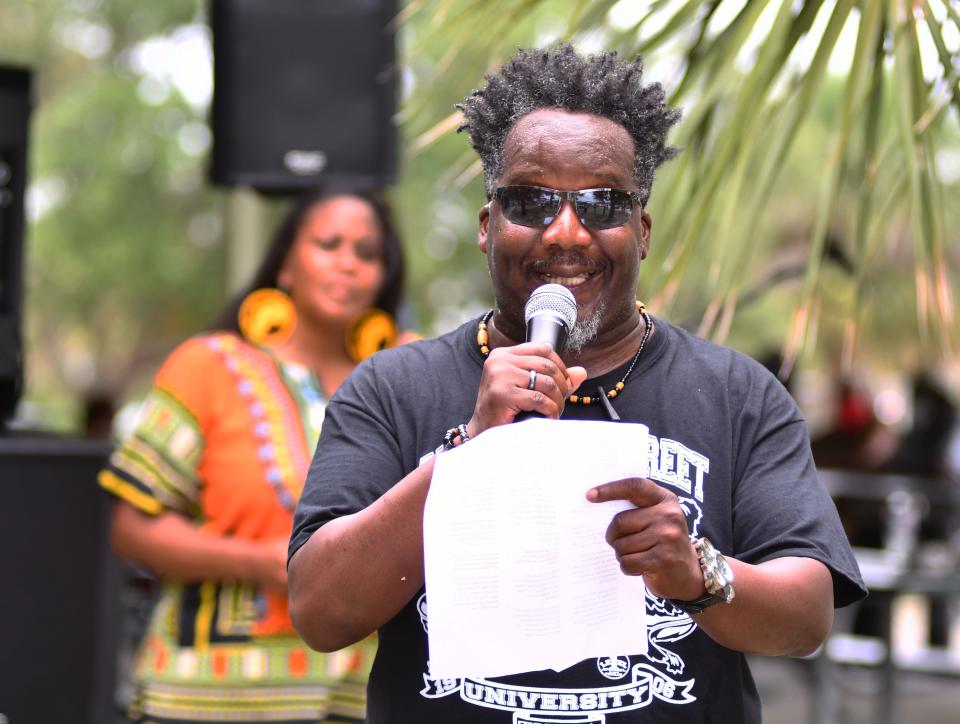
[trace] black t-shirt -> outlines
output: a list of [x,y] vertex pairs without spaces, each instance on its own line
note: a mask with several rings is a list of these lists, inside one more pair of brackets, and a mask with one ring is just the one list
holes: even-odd
[[[866,593],[834,506],[816,476],[804,422],[792,398],[769,372],[746,356],[705,341],[658,319],[652,337],[614,405],[622,420],[649,426],[650,478],[677,494],[686,513],[691,534],[707,536],[721,552],[753,564],[783,556],[805,556],[824,562],[833,576],[835,605],[843,607]],[[744,655],[716,644],[689,616],[647,593],[648,653],[589,659],[561,672],[540,671],[493,679],[430,679],[427,674],[426,597],[424,590],[379,631],[379,649],[368,686],[368,722],[485,722],[509,724],[548,722],[623,724],[630,722],[760,722],[760,702]],[[446,430],[472,417],[483,361],[476,345],[476,320],[442,337],[387,350],[365,361],[338,391],[327,408],[323,431],[296,515],[290,549],[292,555],[323,523],[365,508],[417,466],[421,457],[439,445]],[[566,404],[563,419],[607,419],[603,407]],[[627,365],[582,386],[588,395],[600,385],[609,390],[624,373]]]

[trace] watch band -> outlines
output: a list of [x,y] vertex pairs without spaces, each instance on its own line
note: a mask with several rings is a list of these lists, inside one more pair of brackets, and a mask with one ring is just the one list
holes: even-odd
[[684,601],[673,599],[668,599],[674,606],[687,613],[694,614],[698,614],[707,608],[720,603],[728,603],[725,599],[710,593],[707,593],[699,598],[689,601]]

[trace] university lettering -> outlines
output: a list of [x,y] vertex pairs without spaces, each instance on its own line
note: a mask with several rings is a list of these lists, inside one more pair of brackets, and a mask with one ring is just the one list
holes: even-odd
[[565,690],[539,690],[500,685],[483,679],[450,679],[436,680],[424,676],[425,687],[420,694],[427,698],[438,698],[459,692],[462,699],[476,705],[509,711],[581,712],[587,711],[610,712],[633,710],[649,705],[654,697],[668,703],[689,703],[695,700],[690,693],[694,680],[675,681],[647,664],[638,664],[633,667],[632,683],[607,688],[575,691]]
[[[650,704],[652,691],[651,676],[643,672],[639,681],[616,688],[573,693],[564,690],[546,691],[525,690],[499,686],[491,682],[464,680],[460,689],[462,698],[472,703],[499,709],[533,711],[613,711],[633,709]],[[654,688],[662,689],[662,685]]]

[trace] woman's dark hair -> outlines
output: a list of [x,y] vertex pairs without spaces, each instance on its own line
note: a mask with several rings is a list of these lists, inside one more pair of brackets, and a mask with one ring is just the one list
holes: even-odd
[[234,297],[213,325],[212,329],[240,332],[238,324],[238,312],[244,298],[258,288],[277,288],[277,278],[287,254],[291,248],[299,230],[311,209],[321,202],[337,197],[346,196],[358,198],[367,202],[372,207],[380,225],[383,239],[382,256],[384,271],[383,280],[374,305],[395,317],[402,296],[405,272],[404,256],[401,242],[395,230],[390,210],[385,200],[379,192],[364,188],[326,186],[312,189],[294,200],[275,232],[273,239],[250,284]]

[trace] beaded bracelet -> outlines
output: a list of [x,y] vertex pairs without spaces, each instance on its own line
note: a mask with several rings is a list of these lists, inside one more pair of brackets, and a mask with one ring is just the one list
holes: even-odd
[[[445,433],[442,450],[448,450],[460,445],[470,440],[470,438],[465,424],[462,423],[457,426],[451,428]],[[455,443],[454,439],[459,437],[459,442]]]

